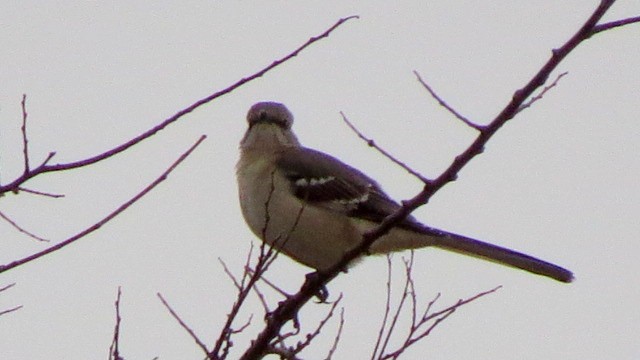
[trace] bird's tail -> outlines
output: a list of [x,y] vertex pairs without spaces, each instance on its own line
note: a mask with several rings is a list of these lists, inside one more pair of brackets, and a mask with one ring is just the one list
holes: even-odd
[[437,231],[443,236],[432,237],[432,245],[439,248],[489,260],[501,264],[513,267],[537,274],[549,277],[559,281],[567,283],[572,281],[574,277],[572,272],[559,266],[516,251],[477,240],[460,235],[442,231]]

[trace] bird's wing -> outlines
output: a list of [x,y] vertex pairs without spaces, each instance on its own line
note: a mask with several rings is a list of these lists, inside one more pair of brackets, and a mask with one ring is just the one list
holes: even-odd
[[[292,193],[300,200],[311,205],[343,213],[351,217],[364,219],[378,223],[399,209],[400,205],[389,197],[374,180],[358,170],[329,155],[312,149],[295,147],[283,151],[276,164],[289,181]],[[426,227],[418,222],[410,216],[398,226],[424,233]]]

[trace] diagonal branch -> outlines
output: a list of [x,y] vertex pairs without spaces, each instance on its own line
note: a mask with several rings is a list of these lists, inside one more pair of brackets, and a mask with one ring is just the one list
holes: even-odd
[[[20,305],[19,305],[12,308],[7,309],[3,310],[0,310],[0,316],[16,311],[22,308],[24,306]],[[16,285],[16,283],[11,283],[11,284],[1,287],[0,288],[0,293],[9,289]]]
[[412,175],[424,182],[428,182],[429,180],[418,172],[413,169],[381,147],[377,145],[373,139],[367,137],[351,123],[343,112],[339,112],[343,120],[351,130],[355,132],[358,137],[367,143],[367,145],[374,148],[384,156],[399,166]]
[[313,273],[308,276],[298,292],[281,303],[266,319],[266,325],[242,356],[241,360],[258,359],[264,355],[270,343],[279,333],[282,326],[287,322],[295,318],[299,309],[310,300],[313,296],[352,262],[356,258],[364,254],[374,241],[387,233],[395,226],[409,215],[412,211],[428,202],[431,196],[447,184],[455,180],[460,170],[483,151],[485,145],[496,132],[509,120],[515,116],[523,103],[532,95],[535,90],[544,85],[550,74],[570,52],[592,35],[597,23],[612,5],[614,0],[603,0],[584,24],[562,47],[554,50],[551,57],[524,87],[515,92],[511,100],[499,114],[487,126],[483,127],[476,139],[466,150],[456,157],[447,169],[433,181],[426,182],[423,190],[413,198],[403,202],[403,206],[395,213],[386,218],[380,225],[364,234],[362,243],[350,251],[334,266],[322,272]]
[[640,23],[640,16],[623,19],[602,24],[596,25],[591,32],[592,35],[615,28],[627,25],[636,23]]
[[[200,107],[216,99],[233,91],[247,83],[261,77],[275,68],[300,54],[301,52],[313,44],[327,37],[336,29],[344,23],[352,19],[358,18],[358,16],[349,16],[338,20],[335,24],[320,34],[311,38],[292,52],[281,58],[274,61],[269,65],[249,76],[241,79],[235,83],[225,88],[195,102],[191,105],[179,111],[159,124],[130,140],[107,151],[89,158],[73,162],[51,165],[47,165],[47,161],[35,168],[25,172],[10,183],[0,186],[0,194],[18,189],[19,186],[35,176],[48,172],[68,170],[93,164],[116,155],[152,136],[176,121]],[[54,153],[50,153],[48,160],[52,157]]]
[[160,293],[156,294],[163,304],[167,309],[170,313],[178,322],[189,334],[196,343],[203,351],[206,355],[208,352],[207,347],[199,338],[195,333],[180,317],[175,311],[168,303]]
[[22,227],[1,211],[0,212],[0,218],[4,219],[7,222],[13,227],[20,232],[36,240],[43,242],[49,242],[49,240],[39,236],[27,230]]
[[118,207],[118,208],[96,223],[67,239],[46,249],[21,259],[12,262],[5,265],[0,265],[0,273],[2,273],[32,261],[69,245],[100,228],[114,218],[127,209],[165,180],[172,171],[181,163],[207,138],[204,134],[164,172],[159,177],[129,200]]
[[443,107],[458,119],[470,127],[476,130],[481,131],[483,130],[483,126],[475,123],[464,116],[457,111],[439,96],[435,92],[429,84],[425,81],[422,78],[418,72],[414,70],[413,72],[422,86],[426,89],[435,100]]
[[520,112],[532,106],[536,102],[540,100],[545,96],[547,92],[556,87],[559,82],[562,78],[569,73],[565,71],[557,76],[554,81],[550,84],[544,87],[539,93],[534,96],[532,96],[529,100],[522,104],[518,110]]

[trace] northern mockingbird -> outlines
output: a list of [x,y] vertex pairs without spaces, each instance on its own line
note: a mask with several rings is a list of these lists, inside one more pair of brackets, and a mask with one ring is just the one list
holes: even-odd
[[[248,129],[240,144],[240,158],[237,165],[237,176],[241,209],[247,223],[254,234],[298,262],[318,270],[326,269],[337,263],[344,253],[361,242],[363,233],[379,224],[383,219],[401,207],[387,195],[375,181],[356,169],[329,155],[302,146],[292,131],[293,116],[283,104],[272,102],[261,102],[252,106],[247,114]],[[410,215],[386,235],[376,240],[370,247],[370,253],[379,254],[431,246],[488,260],[517,268],[565,282],[571,282],[574,276],[569,270],[522,253],[452,233],[425,226]]]

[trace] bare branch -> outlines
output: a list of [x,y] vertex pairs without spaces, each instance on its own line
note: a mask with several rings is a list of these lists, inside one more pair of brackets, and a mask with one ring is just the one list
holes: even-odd
[[[502,287],[500,286],[496,287],[496,288],[483,292],[477,294],[467,299],[460,300],[455,304],[443,310],[428,315],[429,310],[440,296],[440,294],[437,295],[432,302],[430,302],[423,318],[411,328],[411,335],[407,337],[405,344],[398,351],[398,355],[406,349],[431,333],[438,325],[462,306],[496,291]],[[427,328],[421,331],[421,327],[427,324],[433,319],[433,323]],[[396,358],[395,353],[391,358]]]
[[330,360],[337,349],[337,347],[341,338],[342,333],[344,325],[344,307],[341,308],[340,316],[340,320],[338,330],[335,337],[334,336],[334,341],[331,348],[330,349],[328,354],[326,360]]
[[330,318],[332,318],[335,310],[337,306],[344,296],[341,293],[338,298],[333,303],[329,311],[326,315],[320,322],[314,331],[306,335],[305,340],[302,342],[297,344],[295,348],[295,354],[298,354],[311,344],[311,343],[320,333]]
[[251,314],[245,323],[245,324],[242,325],[237,329],[232,330],[231,333],[234,334],[240,333],[242,332],[250,325],[253,318],[253,314]]
[[418,72],[414,70],[413,72],[417,79],[420,83],[430,94],[438,103],[458,119],[470,127],[479,131],[482,131],[484,127],[480,125],[473,122],[458,112],[445,101],[437,95],[430,85],[425,81],[422,78]]
[[[214,347],[209,354],[209,358],[220,359],[226,357],[223,354],[227,352],[230,345],[230,336],[236,332],[231,328],[240,309],[244,303],[250,291],[255,288],[258,280],[263,279],[263,276],[280,252],[280,250],[287,242],[291,234],[295,229],[304,210],[304,206],[299,210],[297,216],[291,229],[283,239],[281,236],[268,242],[267,233],[270,222],[269,206],[271,201],[271,197],[275,191],[274,180],[274,175],[272,172],[271,177],[270,191],[265,202],[265,223],[262,229],[262,241],[255,269],[251,269],[251,250],[244,269],[242,281],[238,282],[236,278],[225,268],[229,276],[231,276],[238,290],[238,296],[231,310],[216,342]],[[261,296],[260,292],[256,290],[259,298],[262,302],[265,311],[269,311],[267,303]],[[295,327],[299,328],[297,320],[294,320]]]
[[[381,358],[385,352],[388,345],[393,335],[399,320],[400,316],[402,313],[410,292],[409,290],[412,286],[412,281],[410,273],[411,271],[411,266],[405,263],[405,271],[406,269],[405,278],[405,282],[400,299],[395,312],[391,320],[390,324],[385,323],[381,324],[382,328],[387,327],[384,341],[383,345],[380,349],[379,354],[376,358]],[[412,294],[414,304],[412,308],[415,309],[415,298]],[[411,253],[411,264],[413,261],[413,250]]]
[[623,26],[640,22],[640,16],[623,19],[602,24],[596,25],[591,32],[591,35],[594,35],[604,31],[611,30],[611,29]]
[[[396,359],[405,351],[410,347],[422,339],[426,337],[443,321],[455,312],[460,307],[498,290],[502,286],[499,286],[493,289],[479,293],[469,298],[460,300],[454,304],[442,310],[430,314],[431,309],[440,296],[439,293],[428,305],[423,316],[419,319],[414,318],[410,329],[402,345],[396,350],[387,354],[381,354],[378,359],[383,360],[392,359]],[[412,293],[412,300],[415,304],[416,298],[415,293]]]
[[[259,278],[258,271],[250,275],[245,270],[245,274],[243,277],[243,281],[240,283],[232,276],[230,271],[226,273],[231,276],[238,290],[238,294],[230,312],[227,316],[227,320],[223,326],[212,350],[207,352],[210,359],[222,359],[226,356],[221,355],[221,352],[226,353],[230,345],[229,343],[230,337],[234,332],[232,325],[235,320],[240,309],[244,303],[250,291]],[[247,275],[247,279],[246,283],[244,280]]]
[[[20,305],[9,309],[4,310],[0,310],[0,316],[4,315],[8,313],[16,311],[22,308],[24,306]],[[9,289],[16,285],[16,283],[12,283],[10,284],[0,288],[0,293]]]
[[[250,268],[251,264],[254,247],[253,241],[250,245],[250,247],[246,260],[244,267],[246,270],[246,268]],[[242,277],[242,279],[240,283],[241,285],[239,289],[238,288],[239,291],[244,288],[247,281],[250,280],[251,275],[248,271],[244,271]]]
[[208,356],[208,351],[205,344],[203,343],[195,333],[179,316],[172,308],[160,293],[157,293],[158,298],[160,299],[163,304],[174,318],[189,334],[196,343],[203,351]]
[[[412,274],[414,256],[413,250],[409,259],[403,258],[404,268],[404,284],[398,304],[395,307],[394,315],[389,319],[391,296],[391,263],[388,259],[387,302],[385,312],[376,343],[371,359],[381,360],[382,359],[396,359],[406,350],[423,338],[429,335],[432,330],[449,316],[459,307],[480,297],[496,291],[499,287],[489,291],[478,294],[466,300],[460,300],[455,304],[437,312],[432,312],[432,308],[436,301],[441,297],[438,293],[435,298],[428,303],[422,315],[418,316],[418,298]],[[411,324],[399,347],[391,352],[387,352],[388,347],[396,333],[398,321],[401,315],[406,315],[408,310],[411,318]],[[410,309],[406,308],[408,301],[410,305]]]
[[121,319],[120,312],[121,289],[122,288],[118,287],[117,297],[115,302],[116,316],[116,322],[114,330],[114,334],[111,346],[109,352],[109,360],[125,360],[120,354],[119,347],[119,335]]
[[358,16],[350,16],[341,19],[328,29],[317,36],[311,38],[292,52],[277,60],[255,73],[238,81],[227,87],[195,102],[187,107],[179,111],[159,124],[139,135],[122,144],[102,153],[89,158],[73,162],[51,165],[43,164],[23,174],[8,184],[0,186],[0,194],[9,191],[13,191],[30,179],[38,175],[49,172],[68,170],[93,164],[116,155],[152,136],[184,116],[192,112],[201,106],[233,91],[243,85],[264,75],[268,72],[285,62],[295,57],[308,47],[322,39],[327,37],[337,28],[349,20],[358,18]]
[[6,221],[12,226],[20,232],[26,234],[27,236],[39,241],[44,242],[49,242],[50,240],[41,237],[30,232],[19,225],[1,211],[0,212],[0,217]]
[[[263,273],[263,276],[261,276],[260,280],[265,283],[272,289],[277,292],[284,297],[287,297],[291,294],[289,294],[281,288],[271,281],[266,278]],[[254,270],[250,268],[248,270],[253,274]]]
[[6,291],[7,290],[11,288],[16,285],[16,283],[12,283],[10,284],[0,288],[0,292]]
[[495,292],[502,288],[501,285],[494,288],[477,294],[473,296],[466,299],[460,299],[457,303],[437,312],[435,312],[429,315],[424,317],[424,321],[428,321],[433,319],[445,313],[458,308],[463,305],[467,304],[476,300],[480,298]]
[[[265,353],[278,355],[284,359],[302,359],[297,356],[312,343],[320,334],[322,330],[333,316],[335,310],[342,299],[343,295],[341,294],[332,304],[330,309],[322,320],[318,324],[314,330],[304,335],[303,340],[297,342],[296,346],[288,346],[285,342],[289,339],[300,335],[300,329],[295,327],[293,331],[283,334],[279,334],[273,342],[269,344],[268,348]],[[344,308],[341,308],[341,317],[338,330],[331,348],[330,348],[327,359],[331,358],[337,347],[344,323],[344,315],[343,317]]]
[[18,187],[17,190],[21,192],[24,192],[42,196],[54,198],[61,198],[66,196],[63,194],[56,194],[45,192],[35,190],[23,187]]
[[109,214],[104,218],[91,226],[71,237],[59,243],[44,250],[21,259],[12,262],[5,265],[0,265],[0,273],[2,273],[32,261],[48,254],[56,251],[80,239],[98,229],[127,209],[165,180],[172,171],[181,163],[207,138],[203,135],[186,151],[163,173],[150,184],[133,197],[121,205],[115,210]]
[[522,104],[518,110],[518,113],[528,108],[536,102],[542,99],[547,92],[556,86],[562,77],[566,76],[569,73],[565,71],[557,76],[553,82],[542,89],[539,94],[533,96],[527,101]]
[[387,263],[387,271],[386,292],[385,309],[383,317],[378,333],[376,341],[371,357],[372,360],[374,359],[378,353],[384,351],[381,349],[384,333],[385,335],[385,325],[387,322],[388,317],[390,313],[391,299],[392,289],[391,291],[392,270],[392,266],[391,255],[387,253],[386,257]]
[[403,162],[398,159],[385,150],[378,146],[372,138],[368,138],[353,125],[348,119],[343,112],[339,112],[344,122],[348,125],[350,129],[356,133],[359,138],[366,142],[368,146],[372,147],[382,154],[384,156],[393,162],[401,167],[405,170],[425,183],[431,182],[430,180],[408,166]]
[[254,271],[250,271],[250,267],[253,249],[253,244],[248,255],[244,268],[242,280],[239,282],[222,261],[226,274],[231,277],[238,291],[237,299],[234,303],[225,323],[222,328],[213,348],[208,354],[209,358],[216,359],[221,359],[225,358],[231,345],[230,340],[231,335],[235,333],[232,326],[241,308],[245,302],[249,293],[270,265],[270,259],[274,258],[278,253],[271,247],[267,247],[266,240],[266,233],[270,220],[268,208],[271,197],[274,190],[272,175],[271,190],[265,202],[265,224],[262,230],[263,241],[261,245],[256,266]]
[[0,310],[0,316],[16,311],[22,308],[24,306],[22,305],[18,305],[20,306],[16,306],[16,307],[4,310]]
[[435,193],[447,184],[455,180],[461,169],[483,151],[485,145],[491,138],[505,123],[516,115],[521,105],[532,95],[535,90],[544,85],[549,76],[557,67],[563,59],[581,43],[588,39],[597,23],[613,4],[612,0],[607,1],[603,0],[579,30],[561,47],[553,51],[553,55],[540,69],[524,87],[514,93],[512,99],[490,123],[482,128],[478,136],[467,149],[455,158],[448,168],[434,180],[426,184],[423,190],[413,198],[402,203],[402,207],[396,212],[388,217],[378,226],[364,234],[362,243],[346,253],[344,257],[332,267],[321,272],[317,272],[309,275],[297,294],[290,297],[281,303],[266,319],[266,325],[242,356],[242,360],[257,359],[264,354],[270,343],[278,334],[282,326],[287,322],[295,318],[300,308],[305,304],[329,282],[339,274],[351,261],[365,253],[374,241],[387,233],[419,206],[425,205]]
[[261,230],[261,238],[262,242],[260,248],[260,255],[255,270],[256,274],[253,275],[259,277],[265,273],[289,240],[292,234],[297,227],[304,211],[305,211],[306,205],[301,206],[297,213],[295,220],[291,226],[291,228],[284,237],[282,233],[273,239],[268,239],[267,232],[271,220],[270,211],[270,203],[275,190],[275,168],[270,175],[270,180],[271,178],[269,193],[264,203],[265,217],[264,227]]
[[26,127],[28,114],[26,108],[26,98],[28,97],[24,93],[21,101],[22,117],[22,127],[21,127],[23,147],[24,171],[23,173],[26,174],[29,172],[30,168],[29,164],[28,145],[27,129]]
[[224,261],[220,258],[218,258],[219,261],[223,267],[223,270],[232,281],[237,290],[241,290],[243,286],[242,285],[241,283],[229,269]]
[[271,310],[265,295],[264,294],[260,289],[257,283],[253,285],[253,289],[255,293],[262,305],[263,306],[264,314],[268,314]]

